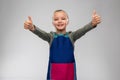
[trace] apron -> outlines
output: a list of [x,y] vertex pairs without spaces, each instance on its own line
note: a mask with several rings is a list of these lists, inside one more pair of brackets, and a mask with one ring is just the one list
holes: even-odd
[[50,47],[49,63],[48,66],[47,80],[77,80],[76,77],[76,65],[74,55],[74,47],[70,39],[68,34],[67,33],[65,34],[55,34],[53,35],[54,37]]

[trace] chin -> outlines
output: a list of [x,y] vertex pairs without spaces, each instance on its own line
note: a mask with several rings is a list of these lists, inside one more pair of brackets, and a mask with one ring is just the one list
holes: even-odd
[[57,30],[64,30],[66,28],[57,28]]

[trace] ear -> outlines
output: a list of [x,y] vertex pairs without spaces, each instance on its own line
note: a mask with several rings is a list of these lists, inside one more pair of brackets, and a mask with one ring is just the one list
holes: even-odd
[[69,23],[69,19],[67,19],[67,26]]
[[54,27],[54,21],[52,19],[52,23]]

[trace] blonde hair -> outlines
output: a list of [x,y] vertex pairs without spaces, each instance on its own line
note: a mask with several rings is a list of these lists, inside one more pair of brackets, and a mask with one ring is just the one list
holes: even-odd
[[69,18],[67,12],[61,9],[57,9],[59,10],[55,10],[53,14],[53,15],[57,12],[64,12],[66,15],[69,21]]

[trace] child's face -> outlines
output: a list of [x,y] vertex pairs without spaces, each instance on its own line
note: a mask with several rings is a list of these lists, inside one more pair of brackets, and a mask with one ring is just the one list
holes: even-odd
[[66,30],[66,27],[68,23],[68,19],[67,14],[63,11],[59,11],[61,12],[55,12],[53,16],[53,24],[58,31],[61,31]]

